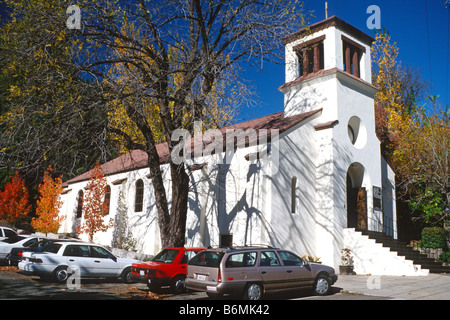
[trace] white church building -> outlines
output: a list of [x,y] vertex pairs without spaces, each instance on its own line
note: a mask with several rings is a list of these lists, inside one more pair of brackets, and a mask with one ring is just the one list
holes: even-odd
[[[332,17],[283,38],[285,53],[285,83],[279,89],[284,95],[284,111],[234,125],[200,135],[201,144],[217,152],[201,152],[191,159],[184,159],[191,180],[186,231],[186,246],[254,245],[266,244],[317,257],[325,264],[338,269],[341,262],[341,249],[348,248],[352,251],[356,274],[419,275],[421,269],[362,234],[362,230],[380,231],[397,238],[394,173],[381,155],[380,144],[375,132],[374,96],[378,90],[371,84],[371,45],[374,39],[337,17]],[[110,200],[109,218],[114,218],[114,226],[107,231],[95,234],[94,242],[113,247],[130,247],[147,254],[157,254],[161,247],[152,182],[147,165],[147,156],[143,151],[135,150],[102,165],[108,184],[108,196]],[[84,217],[80,204],[91,172],[87,172],[66,182],[62,198],[64,203],[60,213],[66,217],[59,232],[72,233]],[[232,136],[247,142],[242,147],[224,148],[226,139]],[[163,163],[170,158],[166,144],[159,144],[157,150]],[[162,165],[168,192],[170,192],[170,174],[166,164]],[[86,241],[87,235],[79,235]]]

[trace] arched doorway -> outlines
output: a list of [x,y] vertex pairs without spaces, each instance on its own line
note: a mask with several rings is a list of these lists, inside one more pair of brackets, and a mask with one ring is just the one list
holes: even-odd
[[352,163],[347,171],[347,227],[359,230],[367,230],[367,194],[366,187],[368,178],[364,168],[360,163]]

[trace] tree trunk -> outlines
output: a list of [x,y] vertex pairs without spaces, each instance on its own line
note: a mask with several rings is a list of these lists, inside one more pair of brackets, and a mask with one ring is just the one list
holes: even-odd
[[172,191],[172,195],[176,195],[176,197],[172,197],[172,204],[170,212],[169,232],[162,237],[163,244],[176,247],[183,247],[185,243],[187,212],[189,185],[189,177],[186,172],[183,164],[177,165],[171,163]]
[[[155,160],[156,152],[149,152],[149,168],[151,173],[158,217],[158,222],[160,230],[161,240],[161,244],[163,248],[170,247],[183,247],[185,243],[186,220],[187,216],[187,209],[189,186],[189,177],[186,172],[183,164],[178,165],[170,163],[171,177],[171,189],[172,199],[167,199],[166,191],[160,168],[159,160]],[[168,205],[169,201],[171,204],[170,211]]]

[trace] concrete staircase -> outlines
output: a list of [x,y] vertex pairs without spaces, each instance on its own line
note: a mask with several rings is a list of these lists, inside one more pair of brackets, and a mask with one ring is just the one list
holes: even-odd
[[441,262],[437,262],[416,250],[408,246],[404,243],[396,239],[381,232],[363,230],[362,234],[367,236],[371,239],[375,240],[376,243],[382,244],[383,247],[389,248],[391,252],[396,252],[400,256],[404,256],[407,260],[411,260],[414,265],[420,265],[422,270],[424,269],[428,269],[430,273],[450,273],[450,266],[443,266]]
[[391,251],[390,246],[384,246],[383,242],[378,242],[385,239],[380,237],[377,242],[372,233],[370,238],[368,234],[364,234],[360,231],[357,231],[353,228],[346,228],[344,231],[344,246],[352,251],[354,271],[357,274],[386,275],[399,276],[425,276],[429,274],[429,269],[422,269],[422,266],[409,259],[402,255],[403,251]]

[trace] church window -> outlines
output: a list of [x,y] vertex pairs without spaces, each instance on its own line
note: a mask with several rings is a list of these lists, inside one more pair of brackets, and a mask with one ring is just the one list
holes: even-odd
[[296,195],[297,181],[297,177],[294,176],[291,181],[291,213],[296,213]]
[[144,189],[144,185],[142,179],[140,179],[136,181],[135,200],[135,212],[142,212],[143,210],[143,203]]
[[325,39],[325,35],[311,40],[296,46],[293,48],[296,52],[299,60],[299,72],[300,76],[305,76],[309,74],[317,72],[324,69],[324,49],[323,40]]
[[81,189],[78,193],[77,201],[76,218],[81,218],[82,216],[82,210],[83,196],[83,192]]
[[104,201],[105,215],[109,214],[110,206],[111,192],[111,188],[108,184],[106,187],[106,191]]
[[362,55],[365,51],[365,48],[354,41],[342,35],[343,47],[344,67],[344,71],[345,71],[357,77],[360,77],[360,63]]

